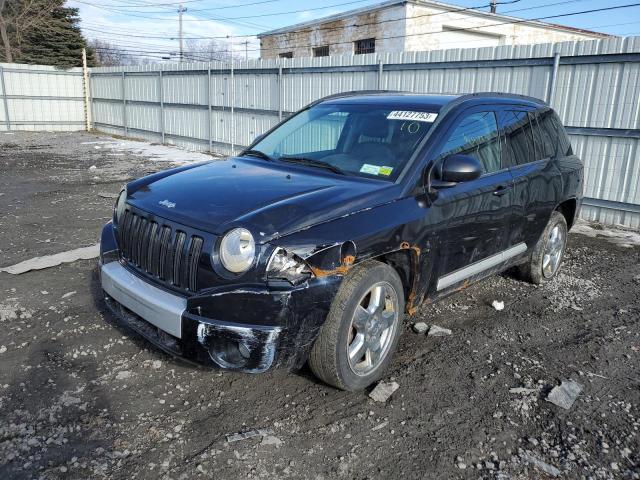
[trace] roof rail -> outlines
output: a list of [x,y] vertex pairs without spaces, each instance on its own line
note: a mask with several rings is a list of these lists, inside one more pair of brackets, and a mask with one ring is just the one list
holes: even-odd
[[342,92],[326,96],[317,100],[310,105],[312,105],[328,100],[333,99],[347,97],[362,95],[383,94],[390,94],[409,93],[397,90],[356,90],[352,91]]
[[530,102],[549,106],[547,102],[541,99],[529,96],[517,94],[508,93],[500,92],[476,92],[474,93],[460,95],[456,100],[461,101],[476,97],[500,97],[510,99],[518,99],[525,100]]

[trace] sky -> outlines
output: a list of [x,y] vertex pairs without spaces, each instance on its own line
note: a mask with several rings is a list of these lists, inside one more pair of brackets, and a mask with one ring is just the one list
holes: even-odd
[[[316,0],[312,1],[284,0],[183,0],[183,34],[186,42],[214,39],[240,57],[255,58],[259,56],[259,44],[255,36],[258,33],[351,10],[381,3],[381,0]],[[104,40],[116,45],[132,55],[145,55],[151,60],[176,59],[178,48],[178,2],[170,0],[68,0],[67,5],[78,8],[83,32],[87,38]],[[498,12],[515,17],[534,19],[603,8],[636,4],[632,7],[544,19],[546,21],[623,36],[640,34],[640,0],[498,0]],[[490,0],[452,0],[445,3],[467,8],[474,8],[487,11]]]

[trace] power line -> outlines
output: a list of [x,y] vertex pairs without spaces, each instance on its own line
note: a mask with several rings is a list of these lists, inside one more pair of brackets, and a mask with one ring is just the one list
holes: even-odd
[[[313,29],[314,32],[323,31],[340,30],[344,28],[358,28],[366,26],[374,25],[405,20],[405,16],[400,18],[390,19],[367,23],[354,23],[339,27],[317,27],[319,28],[307,27],[302,28],[298,31],[301,31]],[[443,12],[431,13],[413,16],[412,18],[432,17],[449,13],[455,13],[486,8],[489,4],[472,7],[462,7],[458,9]],[[534,10],[546,7],[579,2],[584,0],[566,0],[564,1],[551,3],[534,7],[530,7],[506,11],[505,13],[515,12],[529,10]],[[233,37],[239,38],[246,37],[253,37],[261,34],[249,34],[218,36],[201,36],[185,37],[192,39],[219,39]],[[150,38],[163,39],[167,37],[161,36],[139,35],[117,32],[119,33],[111,32],[115,35],[136,38]],[[501,2],[498,4],[516,3],[518,0],[507,2]],[[105,32],[101,29],[96,31]],[[92,30],[90,27],[86,29]]]
[[[173,11],[175,6],[179,4],[178,2],[171,4],[114,4],[104,5],[104,7],[108,7],[120,9],[133,7],[134,8],[156,7],[160,7],[163,5],[168,5],[168,10],[153,11],[145,10],[126,10],[129,12],[152,14],[157,13],[161,14]],[[211,11],[242,8],[244,7],[284,1],[285,0],[262,0],[253,2],[231,5],[206,8],[201,8],[191,9],[192,12]],[[204,0],[191,0],[194,1],[206,1]],[[181,3],[189,3],[187,0]]]
[[[293,13],[297,13],[327,9],[371,1],[369,0],[352,0],[348,2],[343,2],[326,6],[313,8],[307,8],[299,10],[290,10],[281,12],[255,15],[244,15],[236,17],[219,17],[219,20],[238,20],[250,18],[260,18],[285,15],[289,15]],[[74,0],[74,1],[101,9],[118,13],[123,13],[141,18],[161,20],[167,20],[162,17],[154,17],[143,15],[134,15],[131,10],[126,10],[110,8],[83,0]],[[201,21],[198,19],[185,19],[185,21]],[[202,9],[200,10],[195,10],[193,11],[217,10],[219,9]],[[159,13],[172,13],[170,12],[156,12]]]

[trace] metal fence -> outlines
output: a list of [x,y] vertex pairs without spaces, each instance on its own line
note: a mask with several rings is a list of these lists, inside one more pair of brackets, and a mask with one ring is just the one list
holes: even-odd
[[45,130],[68,131],[84,129],[85,122],[82,69],[58,70],[53,67],[0,63],[0,131],[21,130]]
[[[104,132],[175,144],[190,149],[227,154],[237,151],[286,116],[312,101],[327,95],[349,90],[384,89],[431,93],[464,93],[482,91],[502,91],[529,95],[547,100],[559,113],[570,134],[574,149],[585,162],[585,205],[581,213],[585,219],[640,228],[640,36],[605,40],[522,46],[508,46],[424,52],[315,58],[255,60],[233,64],[207,63],[100,68],[93,69],[90,76],[91,108],[95,128]],[[0,130],[82,130],[85,123],[82,70],[59,71],[52,67],[0,64]]]
[[463,93],[483,91],[501,91],[529,95],[547,100],[559,113],[570,134],[574,149],[585,162],[585,205],[581,213],[585,219],[640,228],[640,36],[595,41],[389,54],[295,59],[255,60],[233,64],[209,64],[205,63],[132,67],[96,68],[91,73],[92,113],[95,127],[101,131],[175,144],[193,149],[228,154],[239,150],[286,115],[323,96],[350,90],[383,89],[430,93]]

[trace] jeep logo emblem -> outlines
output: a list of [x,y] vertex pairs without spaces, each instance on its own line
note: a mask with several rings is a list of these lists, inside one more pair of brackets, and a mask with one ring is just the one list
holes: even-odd
[[167,199],[158,202],[159,204],[168,208],[173,208],[177,205],[175,204],[177,203],[171,202]]

